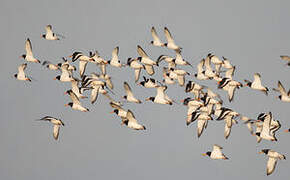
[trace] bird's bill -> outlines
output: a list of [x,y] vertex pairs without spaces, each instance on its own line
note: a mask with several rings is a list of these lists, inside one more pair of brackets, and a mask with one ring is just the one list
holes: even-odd
[[66,104],[63,106],[67,106],[66,107],[70,105]]
[[145,101],[149,101],[150,99],[151,98],[146,98]]
[[21,56],[19,56],[19,58],[24,58]]
[[112,111],[108,113],[112,114],[115,113],[113,112],[115,111]]
[[64,92],[64,95],[69,94],[66,92]]
[[290,132],[289,130],[284,130],[284,132]]
[[244,84],[243,86],[248,86],[248,84]]
[[69,55],[71,56],[67,56],[70,58],[72,58],[72,55]]
[[185,102],[183,101],[185,100],[180,100],[181,103]]
[[261,151],[257,153],[262,154],[264,153]]
[[54,80],[58,79],[56,78],[56,77],[52,79]]
[[206,153],[202,153],[202,156],[207,156],[207,154]]

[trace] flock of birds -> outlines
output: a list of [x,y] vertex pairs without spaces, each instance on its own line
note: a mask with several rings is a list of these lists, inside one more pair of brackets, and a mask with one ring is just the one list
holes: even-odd
[[[114,48],[111,60],[106,60],[99,55],[98,51],[90,52],[88,56],[80,52],[74,52],[70,57],[72,61],[63,58],[63,62],[56,64],[47,61],[41,62],[47,68],[62,73],[53,79],[63,82],[71,82],[71,89],[65,92],[70,96],[72,102],[65,105],[70,106],[72,109],[88,113],[89,109],[83,106],[80,99],[86,99],[85,91],[90,91],[90,101],[93,105],[100,93],[109,99],[109,104],[114,110],[110,113],[114,113],[121,118],[121,124],[135,130],[146,130],[145,126],[139,123],[130,109],[126,110],[121,102],[112,98],[114,86],[110,76],[105,69],[110,65],[117,68],[128,67],[134,69],[135,81],[134,83],[145,88],[155,88],[157,92],[155,96],[148,97],[144,100],[159,104],[170,105],[179,104],[165,93],[169,85],[177,84],[185,88],[185,93],[192,93],[191,97],[184,98],[181,102],[188,108],[186,122],[187,126],[196,121],[197,121],[197,136],[200,137],[210,121],[215,118],[218,121],[225,120],[224,137],[227,139],[230,135],[232,126],[236,124],[238,116],[246,124],[252,135],[260,142],[262,139],[272,141],[277,141],[275,134],[281,127],[279,120],[274,120],[271,112],[265,113],[260,113],[257,118],[249,118],[229,108],[223,106],[223,101],[221,96],[208,87],[198,84],[192,80],[186,81],[186,76],[193,78],[200,80],[209,80],[217,82],[217,88],[227,92],[229,103],[233,100],[236,89],[247,86],[252,89],[260,91],[268,95],[269,89],[262,84],[260,73],[255,73],[253,81],[245,80],[245,84],[233,79],[235,68],[227,58],[222,57],[222,60],[217,56],[213,54],[208,54],[201,60],[197,66],[197,72],[191,77],[190,73],[178,67],[187,66],[194,67],[182,57],[181,52],[182,48],[176,44],[169,30],[165,26],[164,33],[168,43],[163,43],[158,36],[154,27],[152,27],[151,32],[153,38],[152,45],[158,47],[164,47],[174,51],[177,55],[173,57],[166,55],[162,55],[155,61],[150,58],[141,46],[137,45],[138,58],[128,58],[126,65],[121,63],[118,56],[119,51],[119,47]],[[277,161],[282,159],[286,159],[285,156],[271,149],[264,149],[260,152],[268,155],[267,171],[268,176],[274,171]],[[50,116],[46,116],[38,120],[48,121],[54,125],[53,132],[53,138],[58,139],[60,127],[65,125],[60,119]],[[26,54],[20,56],[30,63],[41,63],[33,54],[30,38],[25,41]],[[140,99],[136,98],[128,82],[123,82],[124,88],[126,95],[122,97],[128,102],[139,104],[143,103]],[[141,71],[145,70],[150,77],[155,73],[154,68],[158,68],[162,62],[166,62],[167,66],[162,68],[163,78],[161,81],[144,76],[139,82]],[[222,152],[222,148],[218,145],[213,145],[213,150],[202,154],[208,156],[212,159],[228,159]],[[284,102],[290,102],[290,89],[287,93],[280,80],[277,88],[272,88],[281,94],[277,97]],[[51,25],[46,25],[46,34],[40,36],[47,40],[59,40],[65,37],[54,33]],[[16,79],[23,81],[32,81],[25,73],[27,62],[18,66],[18,73],[14,75]],[[85,74],[86,67],[88,63],[95,64],[100,68],[100,73]],[[77,69],[72,63],[76,61],[80,62],[79,63],[78,71],[80,79],[76,78],[75,73]],[[290,56],[281,56],[281,59],[287,61],[290,67]],[[288,128],[285,132],[290,132]]]

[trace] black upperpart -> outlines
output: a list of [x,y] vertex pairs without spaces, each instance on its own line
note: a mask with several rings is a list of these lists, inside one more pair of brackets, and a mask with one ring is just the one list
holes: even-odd
[[26,55],[24,54],[20,56],[25,59],[26,57]]
[[268,153],[270,149],[263,149],[262,152],[266,154],[268,154]]
[[60,76],[56,76],[55,79],[60,80]]
[[47,36],[44,34],[42,34],[42,38],[45,38]]
[[205,153],[209,156],[211,155],[211,152],[210,153],[209,151]]

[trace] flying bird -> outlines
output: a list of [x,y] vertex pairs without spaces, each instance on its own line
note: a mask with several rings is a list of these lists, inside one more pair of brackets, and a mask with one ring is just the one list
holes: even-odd
[[214,144],[216,145],[213,145],[213,150],[211,152],[209,151],[205,153],[201,154],[204,156],[208,156],[212,159],[221,159],[225,160],[229,159],[222,153],[222,149],[224,149],[218,145]]
[[288,102],[290,102],[290,88],[287,94],[286,91],[281,82],[279,80],[278,82],[278,89],[273,88],[273,90],[278,91],[276,92],[280,92],[280,95],[278,97],[281,101]]
[[269,149],[263,149],[258,153],[261,154],[266,154],[268,156],[267,169],[267,176],[273,173],[274,171],[278,160],[282,160],[283,158],[285,161],[286,157],[285,156],[273,150]]
[[290,66],[290,56],[282,55],[280,56],[282,60],[284,60],[288,62],[287,65]]
[[135,98],[133,93],[128,83],[126,82],[125,81],[123,85],[126,93],[125,97],[124,95],[123,98],[130,102],[133,102],[139,104],[142,102],[140,100]]
[[55,140],[57,140],[59,135],[60,126],[64,126],[64,123],[59,119],[49,116],[46,116],[38,120],[43,121],[47,121],[51,122],[54,126],[53,131],[53,136]]
[[167,86],[158,86],[157,88],[156,86],[157,92],[157,93],[155,97],[152,97],[146,98],[146,101],[151,101],[155,103],[163,104],[167,104],[172,105],[173,102],[172,101],[165,93],[165,92],[167,88]]
[[124,66],[124,65],[120,63],[120,61],[118,57],[119,49],[119,47],[116,47],[112,52],[112,56],[111,60],[107,61],[110,65],[116,67],[120,67]]
[[65,104],[65,106],[70,106],[72,109],[77,110],[84,112],[88,112],[90,110],[82,106],[80,102],[78,97],[76,95],[72,90],[68,90],[67,92],[66,90],[66,94],[69,94],[72,101],[72,102],[67,103],[69,104]]
[[129,58],[128,57],[127,64],[128,66],[134,69],[135,80],[135,84],[139,79],[141,70],[146,68],[145,67],[145,66],[139,63],[137,59]]
[[149,58],[149,57],[146,53],[142,48],[142,47],[138,45],[137,48],[137,52],[141,57],[136,58],[140,61],[140,62],[144,64],[146,72],[151,76],[155,73],[153,66],[153,65],[157,65],[157,63]]
[[30,62],[40,63],[40,61],[38,59],[34,58],[32,51],[32,47],[31,42],[29,38],[28,37],[25,43],[25,46],[26,54],[24,54],[20,57],[23,58],[27,61]]
[[136,130],[146,130],[146,127],[142,125],[139,124],[135,118],[134,114],[133,113],[131,110],[128,110],[127,114],[125,119],[122,120],[122,124],[124,124],[129,128]]
[[164,27],[164,31],[166,39],[167,39],[167,43],[164,44],[164,46],[165,46],[169,49],[176,50],[174,51],[178,51],[180,52],[182,48],[176,45],[174,41],[172,36],[167,27]]
[[47,25],[45,29],[46,29],[46,34],[42,34],[42,36],[41,37],[47,40],[59,40],[61,39],[57,36],[61,36],[62,35],[58,35],[54,33],[53,34],[52,27],[51,25]]
[[26,69],[27,65],[26,63],[22,64],[18,67],[18,73],[13,75],[15,76],[14,77],[19,80],[26,81],[30,81],[31,83],[31,79],[26,76],[24,70]]
[[164,46],[164,43],[162,43],[158,36],[156,31],[154,27],[151,28],[151,32],[153,39],[154,40],[150,42],[153,46],[162,47]]
[[247,86],[253,89],[262,91],[263,92],[267,95],[268,95],[268,90],[269,92],[268,88],[263,86],[261,82],[261,75],[259,73],[255,73],[254,76],[254,81],[252,82],[248,80],[243,80],[246,82],[245,86]]

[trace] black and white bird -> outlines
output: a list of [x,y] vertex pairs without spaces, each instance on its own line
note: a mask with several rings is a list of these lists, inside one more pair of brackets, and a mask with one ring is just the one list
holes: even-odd
[[123,98],[130,102],[131,102],[135,103],[140,104],[141,102],[139,99],[135,98],[133,93],[128,83],[126,82],[125,81],[123,85],[126,93],[125,97],[124,95]]
[[290,56],[282,55],[280,56],[282,60],[284,60],[288,62],[286,65],[290,66]]
[[47,25],[45,29],[46,29],[46,34],[42,34],[42,36],[41,37],[47,40],[60,40],[59,36],[61,35],[58,35],[54,33],[53,34],[52,27],[51,25]]
[[205,74],[205,70],[203,68],[205,63],[205,59],[202,59],[197,66],[197,73],[194,75],[197,79],[202,80],[207,80],[210,78],[206,75]]
[[155,103],[163,104],[167,104],[172,105],[173,103],[173,102],[165,93],[165,92],[167,88],[167,86],[158,86],[157,88],[156,86],[157,92],[157,93],[155,97],[152,97],[146,98],[146,101],[151,101]]
[[139,79],[141,70],[146,68],[145,67],[145,66],[139,63],[137,59],[132,58],[128,58],[127,63],[128,66],[134,69],[135,80],[135,84]]
[[121,64],[121,63],[118,56],[119,52],[119,47],[116,47],[112,52],[112,56],[111,60],[107,61],[109,65],[110,64],[112,66],[117,67],[121,67],[125,65]]
[[253,89],[258,90],[264,92],[267,96],[268,94],[268,90],[269,92],[268,88],[263,86],[261,82],[261,75],[259,73],[255,73],[254,76],[254,81],[252,82],[248,80],[243,80],[246,82],[245,86],[247,86]]
[[20,57],[23,58],[27,61],[30,62],[40,63],[40,61],[34,57],[32,51],[32,47],[31,42],[29,38],[28,37],[25,43],[25,46],[26,54],[24,54]]
[[154,27],[151,28],[151,33],[152,35],[153,41],[150,42],[153,46],[162,47],[164,46],[164,42],[163,44],[158,36],[156,31]]
[[127,117],[122,120],[122,124],[124,124],[129,128],[136,130],[146,130],[146,127],[142,125],[139,124],[136,119],[132,111],[130,110],[128,110],[126,116]]
[[24,81],[30,81],[31,83],[31,79],[27,77],[24,71],[26,69],[27,65],[26,63],[22,64],[18,67],[18,73],[13,75],[15,76],[14,77],[19,80]]
[[69,64],[63,64],[61,67],[61,73],[62,71],[61,75],[55,77],[54,80],[58,80],[62,82],[71,82],[69,81],[73,80],[73,78],[71,72],[67,69],[69,68]]
[[146,53],[142,48],[142,47],[138,45],[137,48],[137,53],[141,56],[137,58],[140,62],[144,64],[146,72],[151,76],[155,73],[153,66],[153,65],[157,65],[157,63],[151,59],[149,57]]
[[174,63],[178,65],[184,65],[184,66],[188,65],[192,67],[193,69],[193,67],[189,62],[184,59],[183,58],[180,51],[176,51],[176,56],[174,60]]
[[274,171],[278,160],[286,159],[285,155],[283,155],[273,150],[269,149],[263,149],[258,153],[261,154],[266,154],[268,157],[267,166],[267,170],[266,172],[267,176],[273,173]]
[[114,113],[122,119],[122,123],[127,117],[127,115],[128,111],[127,111],[121,107],[122,106],[118,104],[113,102],[110,102],[110,106],[114,109],[112,112],[109,113],[113,114]]
[[155,88],[159,86],[160,85],[158,85],[156,80],[152,78],[147,78],[144,76],[143,75],[143,79],[145,79],[137,84],[140,85],[146,88]]
[[78,97],[76,95],[72,90],[68,90],[67,92],[66,90],[66,94],[69,94],[72,101],[73,102],[71,102],[67,104],[64,105],[66,106],[70,106],[72,109],[77,110],[84,112],[88,112],[90,110],[82,106],[80,102]]
[[256,132],[255,135],[258,136],[263,139],[271,141],[277,141],[277,140],[275,136],[275,132],[280,129],[281,125],[280,125],[279,121],[275,121],[272,116],[272,113],[271,112],[267,113],[261,113],[257,119],[263,121],[262,128],[263,129],[259,132]]
[[213,144],[213,149],[210,153],[210,151],[207,152],[202,154],[204,156],[208,156],[212,159],[220,159],[227,160],[228,158],[222,153],[222,149],[224,149],[220,146],[215,144],[214,146]]
[[59,119],[49,116],[46,116],[38,120],[43,121],[48,121],[52,123],[54,125],[53,130],[53,136],[55,140],[57,140],[59,135],[60,126],[64,126],[64,123]]
[[278,97],[281,101],[288,102],[290,102],[290,88],[288,92],[288,94],[280,81],[278,81],[278,89],[273,88],[273,90],[278,91],[276,92],[280,92],[280,95]]
[[59,68],[58,64],[54,64],[49,61],[43,61],[42,65],[49,69],[50,70],[59,70],[60,66]]
[[182,48],[176,45],[174,41],[172,36],[167,27],[164,27],[164,31],[166,39],[167,39],[167,43],[164,44],[164,46],[165,46],[169,49],[176,50],[174,51],[178,51],[180,52]]
[[227,91],[228,95],[229,102],[232,102],[236,88],[238,88],[242,87],[242,84],[240,82],[227,78],[223,78],[219,81],[218,82],[218,88]]

